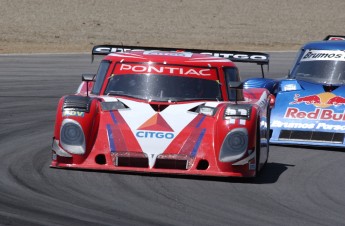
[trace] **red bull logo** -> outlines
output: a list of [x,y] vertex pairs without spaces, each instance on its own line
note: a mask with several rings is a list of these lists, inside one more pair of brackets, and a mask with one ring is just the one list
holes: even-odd
[[345,121],[345,111],[342,113],[336,113],[331,109],[326,109],[316,108],[315,111],[309,112],[299,110],[301,109],[289,107],[285,113],[284,118],[295,119],[300,119],[319,120],[326,120],[341,121]]
[[313,105],[316,107],[326,108],[332,106],[336,106],[345,105],[345,98],[340,96],[336,96],[335,94],[327,92],[323,93],[317,94],[314,95],[310,95],[301,97],[300,96],[299,94],[295,94],[293,102],[290,102],[291,105],[295,104],[299,104],[303,103],[307,105]]
[[302,97],[301,98],[299,94],[295,94],[294,100],[296,100],[290,103],[291,104],[297,104],[304,103],[308,105],[310,104],[321,103],[320,97],[316,95],[311,95]]
[[327,104],[334,105],[334,106],[345,105],[345,99],[344,97],[336,96],[328,100]]

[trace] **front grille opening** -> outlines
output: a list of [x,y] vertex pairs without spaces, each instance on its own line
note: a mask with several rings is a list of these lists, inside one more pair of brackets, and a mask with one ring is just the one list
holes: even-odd
[[204,170],[208,169],[209,165],[209,162],[206,160],[200,160],[197,166],[197,170]]
[[339,88],[339,86],[329,85],[324,85],[323,87],[325,92],[331,92],[338,88]]
[[117,155],[115,164],[116,166],[125,167],[135,167],[144,168],[148,168],[148,159],[143,157],[132,157],[122,156],[118,156]]
[[173,169],[186,170],[188,165],[188,161],[186,160],[168,159],[161,159],[157,158],[156,161],[154,168],[163,169]]
[[72,164],[73,162],[73,158],[69,157],[57,156],[57,157],[56,161],[60,163],[68,164]]
[[298,131],[282,130],[279,136],[279,140],[291,140],[300,141],[321,142],[325,142],[341,144],[343,143],[345,134],[343,133],[320,132],[306,131]]
[[100,165],[105,165],[106,163],[106,159],[104,154],[100,154],[95,157],[95,162]]
[[150,104],[150,105],[154,111],[159,112],[161,112],[169,106],[170,105],[164,104]]

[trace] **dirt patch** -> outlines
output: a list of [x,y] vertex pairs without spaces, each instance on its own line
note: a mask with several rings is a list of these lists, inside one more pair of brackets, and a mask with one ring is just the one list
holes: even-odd
[[148,1],[140,0],[75,0],[63,1],[49,0],[0,0],[0,7],[2,11],[0,17],[0,53],[30,53],[59,52],[89,52],[92,46],[99,44],[114,44],[196,48],[231,50],[297,50],[301,44],[309,41],[322,39],[329,34],[344,34],[345,1],[341,0],[278,0],[248,0],[244,1],[236,0],[152,0]]

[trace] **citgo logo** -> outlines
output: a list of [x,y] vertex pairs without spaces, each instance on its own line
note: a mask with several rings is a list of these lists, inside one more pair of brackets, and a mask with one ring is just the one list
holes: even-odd
[[138,131],[135,135],[139,138],[145,138],[172,139],[174,138],[174,132],[173,130],[159,113],[157,113],[140,126],[137,130],[145,130],[143,131]]
[[326,108],[332,106],[332,105],[335,106],[345,105],[345,98],[340,96],[336,96],[335,94],[326,92],[324,93],[322,93],[314,95],[310,95],[302,97],[301,98],[299,94],[295,94],[294,101],[289,103],[292,104],[298,104],[303,103],[308,104],[306,105],[312,104],[317,107],[324,108]]

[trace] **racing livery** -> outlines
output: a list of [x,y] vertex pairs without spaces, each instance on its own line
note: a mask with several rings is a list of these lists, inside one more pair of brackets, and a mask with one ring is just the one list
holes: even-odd
[[251,62],[261,65],[268,64],[268,55],[263,53],[198,50],[182,50],[162,48],[158,50],[148,47],[103,45],[93,47],[92,55],[106,55],[101,62],[96,75],[83,75],[81,84],[76,94],[62,97],[58,105],[52,149],[52,160],[51,167],[102,170],[219,176],[254,177],[268,160],[268,143],[269,126],[267,116],[274,101],[274,97],[267,89],[259,88],[243,90],[236,66],[232,61]]
[[245,87],[266,87],[276,94],[276,104],[271,113],[271,123],[272,135],[270,139],[270,143],[281,144],[291,144],[321,146],[341,147],[345,146],[345,56],[345,36],[340,36],[331,35],[322,41],[308,43],[301,48],[297,56],[296,62],[293,66],[290,74],[287,79],[277,81],[270,79],[251,79],[246,82]]

